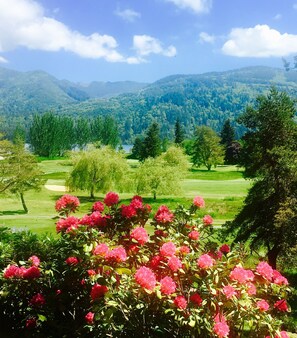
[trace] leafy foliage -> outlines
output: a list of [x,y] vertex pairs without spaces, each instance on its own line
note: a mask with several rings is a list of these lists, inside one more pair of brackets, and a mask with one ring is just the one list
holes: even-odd
[[[93,205],[94,210],[99,207],[100,211],[94,211],[80,219],[72,216],[61,216],[57,224],[65,224],[58,239],[50,242],[45,241],[41,251],[36,245],[34,255],[17,262],[8,252],[6,257],[10,260],[0,279],[1,289],[0,306],[7,324],[19,335],[23,333],[30,337],[83,337],[87,336],[146,337],[228,337],[273,336],[280,335],[282,320],[290,309],[286,299],[290,290],[287,279],[265,262],[261,262],[252,268],[243,268],[245,252],[240,248],[231,252],[228,245],[218,246],[209,215],[200,220],[194,215],[197,210],[204,207],[204,200],[197,195],[188,209],[179,205],[174,212],[162,205],[154,216],[151,225],[155,228],[151,235],[145,230],[151,208],[144,204],[140,196],[135,196],[128,205],[120,205],[119,197],[114,193],[108,193],[102,202]],[[1,239],[11,237],[6,232]],[[283,330],[282,337],[288,337]]]

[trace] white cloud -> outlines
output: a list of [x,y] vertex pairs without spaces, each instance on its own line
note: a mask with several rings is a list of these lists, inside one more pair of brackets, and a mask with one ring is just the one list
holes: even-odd
[[297,53],[297,35],[290,34],[286,33],[282,34],[278,31],[269,27],[268,25],[257,25],[252,28],[234,28],[229,35],[229,40],[223,45],[222,50],[224,54],[240,57],[277,57],[286,56],[293,53]]
[[194,12],[199,14],[200,13],[205,13],[209,12],[212,6],[212,0],[166,0],[166,1],[174,3],[176,6],[182,9],[189,9]]
[[96,33],[87,36],[72,30],[61,22],[44,15],[44,10],[38,3],[33,0],[0,0],[0,52],[12,50],[18,47],[25,47],[29,49],[49,51],[58,51],[63,50],[74,53],[82,57],[89,58],[102,58],[110,62],[126,62],[125,58],[118,52],[116,51],[117,43],[114,37],[107,35],[100,35]]
[[201,32],[199,35],[199,41],[202,43],[206,42],[207,43],[214,43],[215,41],[215,36],[213,35],[209,35],[209,34],[205,32]]
[[0,57],[0,63],[8,63],[8,60],[1,56]]
[[297,3],[293,4],[293,9],[296,10],[297,10]]
[[163,47],[161,42],[157,39],[153,37],[146,35],[135,35],[133,39],[133,49],[135,49],[139,57],[143,58],[141,57],[147,56],[151,54],[158,54],[163,55],[169,57],[173,57],[175,56],[177,52],[175,47],[171,45],[169,47],[165,48]]
[[137,19],[141,17],[141,14],[131,9],[127,9],[123,10],[117,9],[115,12],[116,15],[120,17],[124,20],[128,22],[133,22]]

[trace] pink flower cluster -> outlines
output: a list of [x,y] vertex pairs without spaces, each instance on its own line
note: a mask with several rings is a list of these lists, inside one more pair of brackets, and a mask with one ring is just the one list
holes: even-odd
[[254,274],[251,270],[247,270],[241,267],[235,267],[231,272],[229,276],[231,280],[236,281],[241,284],[244,284],[249,281],[253,281],[254,279]]
[[146,230],[142,227],[138,227],[134,229],[133,229],[130,234],[131,238],[135,240],[141,245],[145,244],[149,240],[149,236]]
[[176,290],[176,284],[172,278],[168,276],[165,277],[160,280],[161,289],[160,287],[161,294],[162,293],[166,295],[169,295],[175,292]]
[[155,221],[159,224],[163,224],[164,225],[168,224],[173,221],[174,217],[173,213],[171,213],[168,207],[164,205],[163,205],[161,206],[160,206],[156,213],[154,217]]
[[203,269],[207,269],[213,266],[214,264],[214,260],[211,256],[207,254],[202,254],[197,261],[197,264],[199,268]]
[[197,207],[197,208],[201,208],[205,207],[205,203],[204,199],[200,196],[196,196],[193,200],[193,205]]
[[92,287],[91,292],[91,299],[94,301],[99,299],[103,297],[104,297],[105,293],[109,292],[108,291],[108,287],[104,285],[101,285],[97,283]]
[[119,195],[117,193],[113,192],[108,192],[110,193],[107,193],[104,199],[104,202],[106,206],[111,207],[118,204],[119,202]]
[[136,272],[134,276],[135,279],[138,284],[142,287],[146,289],[151,291],[154,290],[157,280],[156,282],[156,277],[152,270],[151,269],[144,266],[141,266]]
[[56,201],[55,208],[57,212],[64,212],[67,214],[71,212],[75,212],[78,208],[80,204],[79,200],[77,197],[70,195],[66,194]]
[[29,257],[28,261],[31,265],[31,266],[27,268],[24,266],[19,266],[14,264],[10,265],[4,270],[3,277],[6,279],[21,279],[21,278],[29,280],[37,278],[39,278],[41,274],[39,267],[40,263],[40,259],[36,255],[32,255],[34,256]]
[[165,257],[170,257],[174,256],[177,250],[177,249],[174,243],[172,242],[167,242],[162,245],[160,249],[160,254]]

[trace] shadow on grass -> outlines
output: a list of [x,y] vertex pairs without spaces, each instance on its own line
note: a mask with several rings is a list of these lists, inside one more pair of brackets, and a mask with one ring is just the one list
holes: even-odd
[[9,215],[19,215],[28,214],[23,210],[9,210],[7,211],[0,211],[0,216]]

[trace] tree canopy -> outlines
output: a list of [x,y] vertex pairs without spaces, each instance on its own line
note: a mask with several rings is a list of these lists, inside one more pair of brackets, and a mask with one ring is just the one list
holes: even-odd
[[194,143],[192,149],[192,159],[193,165],[198,167],[202,165],[206,166],[210,171],[212,166],[216,166],[223,163],[224,153],[223,147],[220,143],[220,139],[216,133],[209,127],[205,126],[200,126],[196,128],[195,134],[195,138]]
[[243,152],[247,158],[242,157],[242,163],[245,168],[246,176],[255,178],[254,183],[245,200],[243,208],[231,223],[227,227],[227,233],[235,233],[235,241],[247,241],[253,249],[265,246],[270,264],[275,268],[278,255],[283,252],[291,245],[297,241],[296,208],[292,206],[292,202],[296,200],[297,196],[297,126],[294,120],[295,109],[293,100],[285,93],[272,89],[267,96],[260,96],[257,100],[255,109],[249,106],[241,118],[241,122],[249,129],[244,137]]
[[95,192],[107,192],[108,190],[117,189],[121,191],[125,185],[129,171],[129,167],[123,153],[122,152],[118,152],[108,147],[103,147],[98,149],[76,153],[72,153],[73,165],[73,169],[70,173],[68,178],[66,184],[70,189],[75,190],[75,189],[89,191],[91,199],[95,197]]

